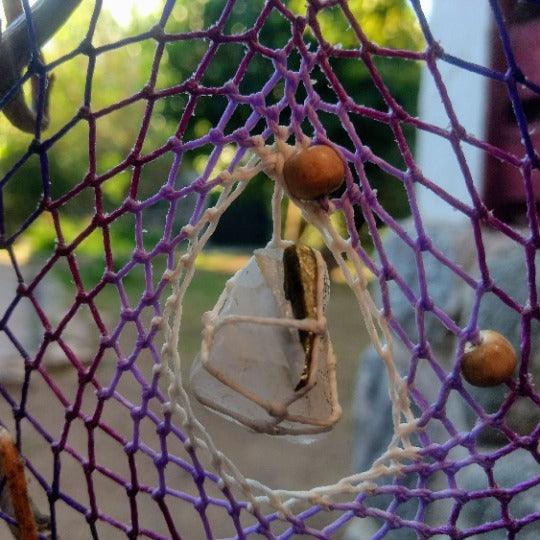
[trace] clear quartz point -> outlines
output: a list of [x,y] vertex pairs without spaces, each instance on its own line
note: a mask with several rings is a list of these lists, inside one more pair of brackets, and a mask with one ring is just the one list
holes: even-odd
[[[298,328],[290,325],[296,321],[290,302],[285,298],[284,288],[283,247],[267,247],[255,251],[253,257],[230,281],[214,309],[206,314],[201,352],[194,361],[191,372],[191,389],[198,400],[211,409],[258,432],[280,435],[310,435],[330,430],[340,417],[341,409],[338,402],[335,375],[335,359],[326,326],[320,327],[314,334],[310,362],[306,365],[306,353],[300,340]],[[317,263],[317,309],[323,316],[328,292],[328,274],[320,253],[315,252]],[[310,371],[307,384],[299,390],[297,386],[307,365]],[[317,319],[305,319],[310,327],[316,329]],[[227,318],[239,316],[245,319],[226,322]]]

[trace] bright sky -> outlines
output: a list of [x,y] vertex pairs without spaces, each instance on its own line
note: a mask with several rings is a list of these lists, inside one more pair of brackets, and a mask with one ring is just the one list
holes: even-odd
[[[135,9],[138,14],[144,16],[155,12],[163,4],[163,0],[146,0],[142,1],[138,0],[105,0],[103,3],[104,7],[109,10],[120,25],[125,26],[129,25],[132,13],[133,13]],[[426,16],[429,17],[432,7],[433,0],[421,0],[421,6]]]
[[427,16],[425,17],[429,17],[431,13],[432,9],[433,0],[422,0],[420,1],[423,12]]
[[131,21],[133,13],[136,13],[142,17],[156,12],[159,8],[163,6],[163,0],[103,0],[103,7],[109,11],[117,22],[122,26],[128,26]]
[[[149,15],[156,12],[163,4],[163,0],[104,0],[103,5],[113,16],[120,25],[126,27],[130,24],[133,14],[136,13],[141,16]],[[433,0],[421,0],[422,8],[427,17],[431,12]],[[3,11],[0,5],[0,12],[3,17]],[[32,5],[37,0],[31,0]]]

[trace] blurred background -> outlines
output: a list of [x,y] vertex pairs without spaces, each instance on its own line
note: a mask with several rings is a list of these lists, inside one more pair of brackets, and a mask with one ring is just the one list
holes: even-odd
[[[345,413],[332,435],[307,448],[247,432],[196,406],[198,415],[222,449],[233,457],[244,473],[276,487],[305,488],[330,482],[352,471],[350,446],[353,438],[350,408],[358,355],[367,342],[355,300],[335,272],[329,313],[330,329],[339,363],[340,396]],[[260,174],[223,217],[205,252],[197,259],[197,271],[185,301],[181,351],[187,367],[200,348],[201,314],[213,306],[228,278],[247,261],[254,248],[265,246],[271,231],[270,203],[273,184]],[[43,197],[39,157],[33,154],[3,188],[6,236],[17,234],[13,250],[25,281],[31,280],[55,250],[56,234],[50,213],[44,212],[32,222],[26,222]],[[97,59],[91,87],[93,112],[103,110],[138,92],[148,81],[156,44],[151,38],[102,52]],[[60,437],[67,407],[74,401],[78,377],[63,351],[52,344],[45,355],[46,376],[32,376],[28,408],[52,439]],[[381,46],[421,50],[424,44],[417,20],[406,0],[351,0],[350,7],[369,38]],[[105,173],[121,163],[134,145],[141,124],[146,101],[139,100],[97,118],[96,160],[97,174]],[[104,0],[92,42],[96,48],[145,32],[159,21],[164,0]],[[84,180],[89,168],[89,131],[87,122],[79,122],[54,144],[48,153],[52,200],[59,200]],[[83,102],[89,58],[79,54],[55,67],[49,114],[50,124],[43,137],[50,137],[72,119]],[[209,44],[203,39],[169,42],[158,70],[157,89],[172,87],[192,75]],[[70,267],[61,259],[42,280],[35,291],[54,327],[65,315],[77,296]],[[416,62],[375,56],[376,65],[395,98],[414,116],[416,112],[421,66]],[[165,30],[170,33],[201,30],[215,22],[226,3],[222,0],[177,0]],[[387,109],[362,62],[334,58],[331,65],[349,95],[358,103],[380,110]],[[42,49],[46,63],[51,63],[75,49],[87,33],[95,2],[83,0],[68,21]],[[163,145],[174,132],[189,96],[180,93],[157,101],[142,150],[146,154]],[[83,232],[95,214],[93,189],[83,189],[59,208],[59,218],[66,245]],[[81,306],[62,334],[82,362],[91,362],[99,344],[99,335],[87,306]],[[86,291],[100,282],[105,266],[102,235],[96,230],[79,244],[75,253]],[[358,132],[376,154],[400,169],[404,165],[388,126],[358,116],[353,119]],[[31,303],[22,301],[9,319],[18,339],[30,355],[37,354],[44,331]],[[379,199],[393,216],[403,218],[410,212],[401,185],[378,168],[368,165],[369,178],[379,191]],[[0,176],[9,171],[25,152],[33,137],[14,128],[0,116]],[[1,334],[0,377],[14,400],[20,399],[24,363],[13,343]],[[50,438],[23,422],[23,453],[46,478],[52,478]],[[224,97],[200,97],[183,140],[199,138],[218,122],[225,105]],[[244,53],[243,46],[232,43],[222,47],[201,81],[210,87],[224,84],[235,72]],[[116,268],[121,268],[131,257],[135,246],[133,214],[125,214],[111,224],[110,242]],[[96,482],[102,508],[120,522],[129,523],[130,515],[124,490],[105,476]],[[173,159],[169,153],[144,165],[139,183],[138,200],[153,196],[165,182]],[[327,41],[354,48],[356,41],[340,10],[328,9],[318,18]],[[65,457],[60,484],[62,492],[87,505],[87,486],[78,460]],[[129,194],[133,171],[126,169],[101,184],[106,212],[117,209]],[[119,443],[104,435],[98,439],[98,462],[128,479],[129,475]],[[284,205],[284,230],[287,237],[322,247],[318,234],[302,222],[297,209]],[[264,5],[262,1],[238,0],[225,30],[236,34],[250,27]],[[290,24],[274,10],[261,31],[260,42],[271,48],[282,47],[290,37]],[[273,71],[272,63],[256,54],[240,86],[243,95],[260,90]],[[186,186],[202,174],[212,148],[208,146],[185,153],[178,183]],[[165,205],[151,205],[144,211],[144,244],[150,248],[163,236]],[[118,324],[120,309],[118,289],[107,286],[94,300],[109,329]],[[105,409],[102,419],[129,441],[133,423],[124,402]],[[3,286],[0,296],[2,312],[12,300],[18,280],[6,251],[1,251],[0,270]],[[63,505],[57,508],[60,530],[70,530],[70,539],[88,539],[84,518]],[[178,501],[175,512],[190,540],[204,537],[199,521],[190,504]],[[144,291],[144,276],[137,265],[121,282],[130,304],[135,306]],[[352,148],[348,137],[335,116],[320,114],[331,141]],[[166,534],[163,518],[149,497],[147,505],[140,504],[141,522]],[[82,423],[73,422],[67,443],[84,457],[87,452],[87,434]],[[126,374],[119,383],[118,393],[137,405],[144,387]],[[114,379],[117,360],[112,354],[102,360],[95,376],[104,384]],[[139,475],[151,485],[156,483],[154,464],[144,459],[138,463]],[[193,488],[185,473],[173,471],[168,485],[189,492]],[[136,328],[122,332],[119,347],[127,356],[137,339]],[[319,80],[316,89],[324,99],[336,100],[317,67],[311,77]],[[191,216],[193,200],[180,203],[175,223],[179,228]],[[228,132],[243,125],[251,109],[240,106],[227,127]],[[29,489],[43,512],[49,508],[45,496],[33,478]],[[136,360],[143,378],[151,380],[152,360],[143,355]],[[9,401],[1,400],[0,419],[13,431]],[[124,538],[118,529],[99,523],[100,538]],[[142,426],[142,438],[149,447],[157,445],[154,426]],[[215,515],[216,533],[231,534],[229,520]],[[83,397],[83,410],[91,415],[96,401],[91,389]],[[157,256],[152,262],[155,276],[161,276],[166,258]],[[305,0],[291,0],[287,5],[298,14],[305,12]],[[266,102],[276,102],[283,96],[284,84],[278,84]],[[235,152],[225,147],[217,167],[224,168]],[[367,243],[371,242],[359,212],[356,225]],[[292,54],[288,65],[298,70],[300,56]],[[404,126],[410,145],[414,147],[414,131]],[[303,39],[315,46],[315,39],[307,29]],[[215,201],[220,192],[217,188],[206,203]],[[149,325],[151,313],[141,319]],[[61,393],[51,392],[50,383]]]
[[[326,483],[352,472],[350,406],[359,353],[367,343],[356,302],[335,271],[328,318],[339,364],[339,388],[345,415],[333,434],[309,447],[298,447],[287,442],[249,433],[198,408],[197,413],[226,454],[232,454],[244,473],[276,487],[304,488]],[[188,364],[199,351],[202,313],[213,306],[230,274],[245,264],[253,249],[265,245],[270,236],[272,183],[262,176],[252,180],[241,198],[225,213],[205,252],[197,259],[197,272],[184,303],[182,353]],[[140,91],[148,81],[156,43],[150,38],[99,53],[92,82],[92,110],[105,112],[97,120],[96,161],[98,175],[114,169],[129,154],[139,131],[146,103],[142,99],[116,110],[113,105]],[[42,196],[41,171],[37,154],[19,168],[3,190],[6,236],[18,233],[13,247],[25,279],[31,279],[53,253],[57,238],[49,212],[28,223],[27,218],[38,206]],[[379,46],[422,51],[425,45],[416,16],[406,0],[350,0],[349,6],[368,38]],[[73,401],[77,378],[63,352],[49,348],[49,384],[34,376],[30,404],[43,428],[58,438],[64,422],[66,407]],[[97,48],[145,32],[159,21],[164,0],[104,0],[92,42]],[[52,200],[60,200],[87,176],[89,159],[89,124],[81,121],[56,142],[48,153]],[[79,54],[54,68],[55,80],[50,103],[50,125],[45,136],[56,133],[75,116],[83,101],[89,58]],[[410,115],[416,116],[422,64],[405,59],[376,56],[373,61],[394,97]],[[209,44],[203,39],[169,42],[159,68],[157,89],[173,87],[192,75]],[[388,109],[364,65],[354,59],[332,58],[331,65],[347,93],[355,102],[384,112]],[[54,323],[60,321],[72,304],[76,293],[68,264],[57,264],[38,287],[39,299]],[[216,21],[226,3],[222,0],[177,0],[165,30],[169,33],[202,30]],[[175,130],[189,96],[179,93],[157,101],[143,145],[143,155],[163,146]],[[76,49],[88,30],[95,2],[83,0],[64,26],[42,49],[47,64]],[[401,170],[405,167],[389,126],[357,115],[353,120],[357,132],[376,155]],[[60,219],[66,245],[77,238],[89,224],[95,212],[94,191],[86,188],[61,206]],[[366,164],[366,171],[382,205],[395,218],[406,218],[410,212],[402,184],[374,165]],[[105,268],[102,237],[97,231],[85,237],[75,252],[86,291],[100,282]],[[0,176],[9,171],[25,152],[33,137],[17,130],[0,117]],[[242,45],[230,43],[222,47],[202,79],[207,86],[222,86],[235,72],[245,51]],[[224,97],[200,97],[183,140],[199,138],[218,122],[225,105]],[[99,342],[99,334],[92,335],[90,312],[82,309],[68,326],[69,341],[81,360],[91,361]],[[111,224],[111,248],[116,268],[122,267],[132,256],[135,247],[133,215],[126,215]],[[31,354],[37,352],[43,331],[31,305],[20,305],[12,317],[20,341]],[[358,45],[339,8],[322,11],[318,20],[327,41],[347,48]],[[147,163],[142,170],[137,197],[140,201],[155,194],[166,181],[172,161],[169,154]],[[38,469],[50,476],[52,471],[48,439],[28,426],[22,448]],[[104,208],[112,213],[129,195],[133,171],[126,169],[103,182]],[[287,237],[321,247],[323,243],[314,230],[302,222],[296,209],[284,203],[284,228]],[[266,47],[279,48],[290,39],[290,24],[274,10],[265,23],[259,38]],[[259,1],[238,0],[225,32],[238,33],[252,26],[264,3]],[[184,156],[178,184],[186,186],[202,174],[212,148],[199,147]],[[259,91],[274,70],[270,61],[256,55],[240,86],[243,94]],[[86,486],[79,462],[66,460],[61,490],[86,505]],[[144,246],[154,246],[162,236],[166,206],[152,205],[144,213]],[[101,486],[102,505],[121,522],[129,522],[129,511],[119,502],[127,497],[110,482]],[[13,378],[4,369],[4,379],[12,396],[18,396],[22,363],[13,344],[5,340],[2,350],[6,365],[13,369]],[[106,323],[112,327],[118,322],[120,308],[117,290],[107,286],[95,301]],[[352,150],[352,144],[337,118],[320,112],[329,140]],[[134,306],[144,292],[144,276],[134,268],[122,281],[126,296]],[[106,409],[104,420],[128,438],[132,425],[125,407]],[[70,538],[87,538],[83,515],[75,516],[67,507],[58,512],[64,528],[74,530]],[[117,443],[104,437],[100,442],[100,464],[119,470]],[[7,256],[2,251],[3,279],[6,304],[12,298],[18,282]],[[194,540],[203,537],[190,503],[177,510]],[[117,392],[138,404],[142,387],[135,381],[122,379]],[[318,67],[311,75],[322,98],[332,102],[336,99]],[[69,443],[84,455],[87,433],[82,425],[71,430]],[[142,515],[157,531],[165,528],[149,497],[148,507],[141,506]],[[104,382],[113,379],[117,360],[113,357],[102,363],[98,375]],[[228,132],[243,125],[251,109],[239,107],[227,127]],[[175,225],[182,226],[192,213],[193,200],[180,204]],[[150,486],[157,482],[151,460],[138,466]],[[135,329],[122,333],[120,348],[129,351],[137,337]],[[367,248],[371,241],[359,210],[354,219]],[[183,490],[192,489],[189,478],[179,473],[169,484]],[[143,441],[156,446],[154,425],[143,428]],[[150,358],[138,360],[142,374],[149,380],[152,366]],[[305,0],[291,0],[287,6],[298,14],[305,13]],[[235,151],[225,147],[217,167],[225,168]],[[415,149],[415,133],[409,124],[402,125],[410,147]],[[268,102],[277,102],[284,94],[282,83],[273,90]],[[165,266],[165,258],[153,260],[155,276],[160,276]],[[125,537],[112,528],[102,530],[103,538]],[[1,402],[1,421],[11,416],[9,403]],[[68,397],[64,400],[50,392],[50,380]],[[290,69],[298,69],[300,57],[293,54],[289,60]],[[316,46],[315,39],[307,29],[303,40]],[[34,496],[44,508],[48,508],[43,493]],[[207,200],[210,205],[219,195],[218,187]],[[87,411],[96,398],[88,396]],[[230,533],[225,519],[222,534]],[[423,3],[428,13],[431,3]]]

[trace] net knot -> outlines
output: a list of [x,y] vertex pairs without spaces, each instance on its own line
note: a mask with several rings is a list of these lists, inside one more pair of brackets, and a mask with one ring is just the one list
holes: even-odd
[[150,29],[149,34],[153,39],[159,42],[160,42],[165,38],[165,34],[164,29],[160,24],[156,24]]
[[88,38],[84,38],[81,42],[79,46],[79,52],[84,55],[89,57],[94,56],[95,56],[96,53],[95,48],[91,42],[92,41]]
[[[199,497],[193,504],[194,509],[200,513],[203,514],[208,506],[208,501],[201,497]],[[202,480],[197,481],[197,479],[195,479],[196,484],[201,484],[204,479],[204,475],[201,476],[203,476]]]
[[152,459],[154,463],[158,469],[164,469],[166,466],[168,462],[168,456],[165,454],[160,454]]
[[492,492],[493,497],[494,497],[500,502],[503,504],[507,504],[510,503],[513,497],[513,494],[505,489],[499,488],[494,488]]
[[458,125],[453,125],[451,131],[450,129],[450,134],[451,138],[457,141],[464,139],[467,137],[467,133],[465,127],[460,124],[456,124]]
[[79,291],[76,296],[75,300],[77,304],[88,304],[91,298],[91,295],[83,291]]
[[67,423],[71,423],[78,415],[76,411],[74,410],[73,406],[69,406],[66,410],[64,414],[65,419]]
[[277,419],[282,419],[286,417],[288,413],[287,406],[282,403],[275,402],[269,404],[267,411],[269,415]]
[[430,250],[432,247],[432,242],[426,235],[422,234],[420,235],[419,235],[415,243],[416,248],[420,251],[422,252]]
[[111,398],[114,392],[114,390],[110,387],[106,387],[99,389],[96,393],[98,400],[103,401],[104,401]]
[[[424,311],[432,311],[434,307],[434,303],[430,297],[425,297],[427,298],[419,298],[415,305],[416,309]],[[425,346],[427,347],[427,343]]]
[[222,145],[224,142],[224,136],[221,131],[217,128],[213,128],[208,131],[208,132],[207,136],[210,142],[215,145],[218,146]]
[[78,111],[77,116],[81,119],[89,120],[92,116],[91,109],[88,105],[84,105],[80,107]]
[[18,296],[20,297],[24,297],[29,295],[29,289],[25,283],[19,283],[16,291]]
[[385,281],[391,281],[395,279],[396,273],[393,267],[389,267],[385,265],[382,268],[379,275],[380,280]]
[[152,101],[155,97],[154,93],[154,89],[150,84],[146,84],[141,90],[139,93],[140,96],[148,101]]
[[156,434],[157,432],[160,436],[164,436],[168,434],[171,430],[169,421],[164,421],[166,422],[160,422],[156,428]]
[[133,260],[138,263],[143,264],[149,260],[150,259],[150,255],[143,249],[141,248],[137,248],[139,249],[134,250],[132,254]]
[[427,47],[425,53],[426,61],[431,62],[429,63],[434,63],[436,59],[442,57],[445,53],[444,49],[439,42],[432,40]]
[[58,242],[55,249],[56,254],[61,257],[69,255],[73,249],[72,246],[62,243]]
[[93,473],[95,469],[95,465],[91,462],[88,460],[83,460],[81,464],[83,470],[86,476],[88,476]]
[[46,150],[46,149],[39,139],[35,138],[33,138],[28,147],[28,149],[29,153],[34,154],[40,154]]
[[186,91],[192,95],[196,95],[200,93],[200,86],[197,81],[193,79],[190,79],[185,82],[184,86]]
[[175,200],[177,197],[177,193],[173,186],[167,184],[163,186],[162,186],[159,191],[159,195],[163,198],[168,200],[171,201]]
[[123,320],[128,321],[136,321],[138,316],[138,312],[137,311],[130,308],[123,308],[121,312],[121,316]]
[[60,335],[60,331],[58,328],[56,331],[52,331],[49,327],[43,333],[43,337],[44,343],[49,343],[58,340]]
[[98,421],[96,418],[90,417],[88,418],[86,418],[84,422],[85,427],[89,430],[94,430],[98,425]]
[[408,119],[409,117],[408,113],[398,104],[397,103],[393,103],[390,108],[389,111],[389,120],[392,121],[404,121]]
[[22,407],[13,407],[12,412],[13,410],[13,417],[16,422],[20,422],[21,420],[25,418],[26,414],[24,408]]
[[130,412],[130,415],[132,419],[136,421],[140,421],[145,416],[145,412],[143,411],[141,407],[133,407]]
[[130,211],[134,213],[139,210],[139,204],[136,200],[131,197],[127,197],[124,202],[123,207],[125,210]]
[[243,146],[251,146],[251,137],[248,129],[244,128],[241,128],[235,131],[235,138],[236,142]]
[[90,509],[85,512],[84,517],[85,515],[85,519],[89,524],[93,524],[98,518],[98,514],[96,510],[94,509]]
[[78,380],[80,385],[83,386],[89,383],[92,379],[92,373],[88,370],[84,370],[78,373]]
[[114,340],[111,335],[106,334],[102,334],[100,337],[100,348],[103,349],[110,348],[114,346]]
[[167,148],[174,152],[178,154],[182,152],[183,150],[184,145],[182,141],[180,140],[175,136],[171,136],[167,141]]
[[515,65],[511,65],[505,74],[505,81],[508,82],[513,79],[516,83],[523,84],[527,83],[527,79],[524,74],[520,67],[514,64]]
[[151,495],[152,499],[156,501],[160,501],[164,499],[165,497],[165,489],[162,487],[158,487],[154,489],[153,489],[151,493]]
[[51,444],[51,450],[53,454],[55,457],[59,456],[62,451],[64,447],[64,445],[59,441],[53,441]]

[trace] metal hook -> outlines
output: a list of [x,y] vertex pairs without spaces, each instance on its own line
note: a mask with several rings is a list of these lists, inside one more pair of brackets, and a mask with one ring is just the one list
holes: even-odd
[[[21,0],[2,0],[8,26],[3,34],[0,34],[0,101],[7,94],[20,78],[20,72],[24,66],[30,62],[34,51],[28,35],[28,22],[22,8]],[[31,7],[31,17],[38,47],[42,46],[62,25],[77,6],[81,0],[40,0]],[[3,111],[6,117],[14,126],[23,131],[33,133],[39,116],[37,109],[40,95],[40,75],[34,74],[31,78],[32,109],[27,106],[21,87],[4,105]],[[53,79],[52,75],[46,75],[44,99],[41,120],[41,127],[46,128],[48,124],[48,100]],[[44,61],[40,52],[39,59]]]

